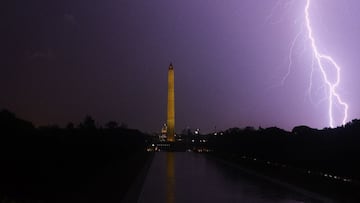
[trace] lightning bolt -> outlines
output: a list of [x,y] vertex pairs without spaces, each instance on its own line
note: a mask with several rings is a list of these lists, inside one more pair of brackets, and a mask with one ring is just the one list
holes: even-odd
[[[342,125],[344,125],[348,118],[348,111],[349,107],[347,103],[343,101],[340,95],[337,91],[341,79],[340,74],[341,68],[332,57],[320,52],[314,36],[310,16],[310,7],[312,0],[305,0],[306,2],[303,12],[302,22],[300,27],[301,29],[290,43],[289,48],[287,71],[282,78],[280,85],[283,86],[288,77],[291,73],[291,70],[294,63],[293,59],[295,47],[301,36],[307,41],[302,42],[305,46],[305,42],[310,41],[309,46],[312,53],[311,65],[311,69],[308,89],[307,90],[311,104],[315,104],[312,98],[314,75],[318,69],[320,75],[323,79],[323,84],[320,88],[316,89],[316,92],[320,91],[326,91],[326,94],[317,105],[327,100],[328,104],[328,108],[329,126],[333,128],[341,119]],[[275,21],[277,22],[270,21],[276,12],[280,7],[287,9],[295,2],[292,0],[278,0],[274,7],[272,9],[270,15],[268,15],[265,22],[269,22],[274,25],[283,21],[283,15],[280,16],[280,20]],[[330,71],[335,71],[335,79],[330,80]],[[335,119],[335,109],[336,111],[336,116],[341,116]],[[298,20],[298,17],[295,21],[295,24]],[[305,50],[304,46],[303,52]]]
[[[343,101],[339,94],[336,90],[340,83],[340,74],[341,68],[335,61],[332,57],[319,52],[315,39],[313,35],[313,31],[311,25],[310,17],[309,12],[310,8],[311,0],[306,0],[306,4],[304,10],[305,20],[305,24],[307,31],[307,36],[311,43],[311,47],[313,54],[314,59],[318,66],[323,77],[325,83],[328,88],[329,92],[328,98],[329,106],[328,105],[329,123],[330,127],[334,128],[334,106],[337,102],[342,108],[343,115],[342,122],[343,126],[345,124],[348,116],[348,104]],[[331,82],[328,77],[328,74],[325,66],[325,62],[334,68],[335,68],[336,72],[336,78],[335,82]],[[311,76],[312,78],[313,70],[312,68]],[[310,89],[312,84],[310,82]]]
[[285,75],[282,79],[281,81],[281,85],[285,85],[284,84],[291,72],[291,68],[293,64],[292,55],[293,57],[293,50],[297,41],[298,41],[299,36],[303,33],[302,32],[301,30],[295,37],[291,44],[289,52],[288,61],[289,61],[288,65],[288,69],[286,74]]

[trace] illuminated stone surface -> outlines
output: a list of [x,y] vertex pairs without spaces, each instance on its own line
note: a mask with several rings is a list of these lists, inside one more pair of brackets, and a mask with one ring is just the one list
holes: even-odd
[[175,101],[174,82],[174,69],[172,65],[172,64],[169,65],[168,74],[168,94],[167,113],[167,141],[171,142],[175,141],[174,134],[175,136]]

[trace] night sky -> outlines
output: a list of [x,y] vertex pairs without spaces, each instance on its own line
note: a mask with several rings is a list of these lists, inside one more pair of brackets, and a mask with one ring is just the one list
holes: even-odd
[[[312,68],[313,55],[305,24],[304,8],[307,0],[151,0],[104,0],[94,1],[82,0],[60,1],[38,0],[28,1],[8,0],[1,5],[0,74],[0,108],[7,108],[20,117],[33,122],[37,125],[56,124],[64,127],[69,120],[77,124],[87,115],[91,115],[101,125],[110,120],[128,123],[129,128],[136,128],[146,132],[159,132],[166,119],[167,83],[167,67],[172,61],[175,71],[176,129],[178,133],[186,127],[199,128],[204,132],[211,132],[215,127],[220,130],[232,127],[258,126],[265,127],[276,126],[289,130],[298,125],[306,125],[316,128],[323,128],[329,126],[328,102],[327,98],[328,90],[318,67]],[[337,89],[340,96],[349,106],[347,121],[360,117],[360,79],[360,39],[360,2],[356,0],[311,0],[310,15],[314,36],[320,52],[331,56],[341,68],[341,82]],[[334,105],[335,125],[341,125],[342,106]],[[335,80],[335,69],[327,64],[330,80]]]

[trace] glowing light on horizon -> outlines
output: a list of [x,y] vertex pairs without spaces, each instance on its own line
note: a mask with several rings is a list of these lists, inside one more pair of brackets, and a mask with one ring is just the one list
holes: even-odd
[[[306,4],[304,10],[305,19],[305,23],[309,39],[311,43],[311,47],[313,52],[313,56],[320,70],[323,77],[325,83],[328,88],[329,93],[328,94],[328,105],[329,123],[330,127],[334,128],[334,106],[335,102],[342,106],[343,110],[343,115],[342,122],[343,126],[346,123],[348,115],[348,108],[349,108],[347,103],[343,101],[336,89],[339,85],[341,81],[340,74],[341,68],[335,61],[332,57],[319,52],[315,39],[313,35],[313,31],[311,25],[309,12],[311,0],[306,0]],[[329,77],[325,65],[326,62],[336,70],[336,78],[335,82],[331,82],[328,77]],[[313,73],[313,68],[312,66],[311,78]],[[311,82],[309,88],[311,88],[312,84]]]

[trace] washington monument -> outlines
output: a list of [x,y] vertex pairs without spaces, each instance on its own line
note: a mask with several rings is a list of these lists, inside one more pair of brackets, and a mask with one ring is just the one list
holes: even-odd
[[174,83],[174,69],[172,65],[172,63],[170,63],[168,70],[168,93],[167,112],[167,141],[170,142],[174,142],[175,140],[174,135],[175,137],[175,102]]

